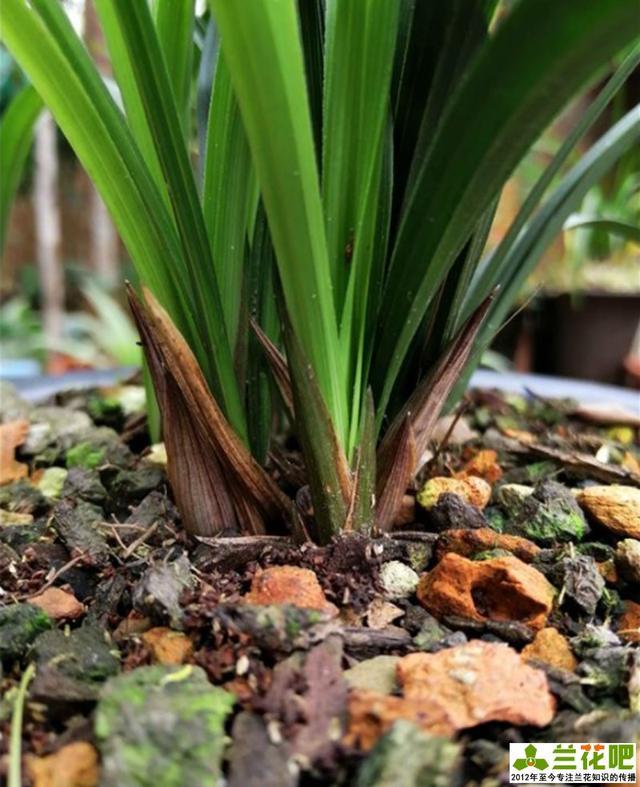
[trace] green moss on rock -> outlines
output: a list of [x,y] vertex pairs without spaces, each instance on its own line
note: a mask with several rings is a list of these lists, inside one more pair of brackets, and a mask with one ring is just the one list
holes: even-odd
[[225,744],[224,723],[235,701],[231,694],[209,684],[203,669],[189,665],[179,668],[158,666],[142,667],[109,680],[102,691],[95,715],[95,732],[102,755],[102,786],[107,787],[195,787],[218,784],[222,754]]
[[90,442],[81,442],[66,451],[66,463],[68,468],[79,467],[90,470],[98,467],[105,462],[105,449],[95,445]]
[[35,640],[37,636],[51,627],[52,623],[48,615],[38,607],[27,603],[21,603],[8,606],[0,610],[0,659],[7,660],[18,658],[24,653],[29,645]]

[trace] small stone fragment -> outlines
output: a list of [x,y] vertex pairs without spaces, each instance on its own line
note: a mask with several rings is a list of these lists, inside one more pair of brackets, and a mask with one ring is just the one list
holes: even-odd
[[590,486],[580,491],[577,496],[577,500],[582,509],[615,535],[621,537],[640,539],[640,489],[630,486],[616,485],[604,486]]
[[468,503],[482,509],[487,505],[491,497],[491,486],[481,478],[469,477],[464,479],[441,477],[436,477],[427,481],[417,495],[417,501],[424,508],[428,510],[437,504],[442,494],[447,493],[453,493],[459,495]]
[[623,579],[631,583],[640,584],[640,540],[628,538],[620,541],[617,545],[615,557],[615,565]]
[[605,588],[605,580],[601,575],[593,558],[585,555],[564,558],[561,562],[561,569],[564,576],[563,586],[564,590],[564,600],[569,600],[573,602],[585,613],[590,616],[595,615],[596,608]]
[[491,449],[485,449],[479,451],[470,461],[466,463],[462,470],[456,474],[456,478],[464,478],[472,476],[481,478],[491,485],[493,485],[501,479],[503,474],[502,469],[498,463],[498,456],[496,451]]
[[185,555],[181,555],[178,559],[170,563],[155,565],[149,568],[135,587],[133,593],[134,607],[143,614],[160,619],[168,619],[172,628],[177,629],[181,628],[183,613],[180,603],[180,596],[186,590],[192,587],[194,582],[189,561]]
[[456,772],[458,768],[461,752],[461,745],[447,739],[427,735],[417,725],[399,719],[386,734],[382,736],[362,765],[357,776],[356,787],[432,787],[457,783]]
[[525,647],[522,651],[522,658],[526,661],[539,661],[556,668],[573,672],[578,663],[572,651],[568,641],[558,630],[552,627],[548,627],[538,631],[533,642]]
[[28,473],[28,465],[15,460],[15,450],[24,443],[29,429],[29,422],[25,420],[18,420],[0,424],[0,485],[4,485],[25,477]]
[[0,380],[0,421],[7,422],[28,419],[31,409],[31,404],[20,396],[14,385],[5,380]]
[[80,500],[76,501],[62,500],[54,507],[52,525],[67,548],[75,555],[82,553],[85,557],[83,563],[104,565],[109,559],[109,551],[105,537],[99,526],[103,519],[103,513],[101,509],[90,503]]
[[397,560],[392,560],[383,564],[380,570],[380,579],[387,597],[391,599],[401,599],[411,596],[416,590],[419,580],[419,576],[412,568]]
[[53,626],[51,620],[45,612],[32,604],[22,603],[6,606],[0,609],[0,660],[7,660],[20,657],[37,636]]
[[145,456],[145,460],[150,463],[162,467],[166,467],[167,463],[167,454],[164,442],[151,445],[148,452]]
[[327,600],[314,572],[308,569],[291,566],[273,566],[255,573],[252,582],[250,591],[243,597],[246,603],[257,605],[290,604],[303,608],[320,610],[335,615],[339,612],[337,608]]
[[110,492],[119,503],[138,503],[149,494],[159,487],[165,480],[165,475],[161,468],[151,465],[141,467],[135,470],[121,470],[117,473],[110,486]]
[[629,600],[624,601],[624,610],[617,623],[617,632],[621,639],[631,643],[640,643],[640,604]]
[[434,427],[432,434],[432,440],[434,444],[439,445],[447,438],[448,445],[462,445],[479,437],[479,433],[470,427],[467,418],[451,414],[439,418]]
[[414,653],[399,659],[397,673],[403,692],[403,697],[386,696],[372,691],[352,690],[349,697],[349,723],[347,743],[368,750],[399,718],[412,722],[429,734],[450,736],[461,730],[491,721],[502,721],[517,725],[547,726],[554,716],[555,704],[543,672],[526,664],[514,650],[506,645],[475,640],[467,644],[446,649],[434,654]]
[[15,525],[28,525],[33,523],[34,519],[32,514],[28,513],[22,513],[7,511],[0,509],[0,525],[4,526]]
[[62,674],[83,682],[100,682],[117,673],[119,669],[119,660],[115,648],[106,638],[106,632],[97,626],[85,625],[68,633],[58,629],[44,632],[35,641],[33,649],[39,667],[53,667]]
[[161,666],[141,667],[111,679],[104,685],[95,715],[95,731],[102,757],[102,783],[122,787],[182,787],[189,785],[217,785],[221,777],[221,760],[225,744],[224,722],[234,703],[233,696],[209,683],[203,669],[187,665],[176,668]]
[[85,741],[78,741],[66,745],[54,753],[43,757],[28,756],[27,761],[27,771],[33,783],[33,787],[93,787],[98,784],[100,770],[97,752],[93,746]]
[[74,620],[85,614],[85,606],[71,593],[65,591],[57,587],[50,587],[43,592],[31,598],[30,602],[41,609],[54,620]]
[[536,485],[532,494],[524,496],[520,504],[511,501],[510,505],[505,507],[511,518],[507,525],[508,531],[545,544],[550,544],[556,541],[580,541],[588,531],[587,522],[571,491],[563,485],[551,480],[543,480]]
[[155,627],[142,634],[142,640],[152,653],[155,662],[166,665],[172,664],[176,665],[183,664],[191,655],[193,651],[193,642],[184,634],[165,627]]
[[497,492],[497,500],[509,515],[516,516],[520,513],[524,500],[533,494],[534,488],[530,486],[516,483],[507,483],[498,487]]
[[63,407],[37,407],[30,412],[30,426],[28,436],[22,451],[29,456],[39,454],[49,447],[57,443],[65,443],[92,426],[91,418],[84,412]]
[[448,529],[477,528],[486,527],[488,523],[483,512],[478,508],[466,502],[463,498],[456,494],[446,492],[441,494],[436,504],[428,511],[429,523],[429,529],[439,533]]
[[506,550],[525,562],[531,562],[540,551],[540,547],[528,540],[517,536],[497,533],[493,529],[485,527],[476,529],[454,529],[446,531],[439,537],[436,548],[436,555],[440,560],[448,552],[453,552],[470,558],[480,552],[497,549]]
[[105,501],[107,497],[107,492],[100,479],[100,476],[97,470],[88,470],[81,467],[73,467],[65,473],[67,474],[62,491],[62,497],[78,499],[101,506]]
[[380,655],[360,662],[344,672],[344,676],[351,689],[362,689],[390,695],[397,689],[397,683],[396,670],[399,657],[390,655]]
[[59,467],[50,467],[45,469],[38,481],[37,487],[40,491],[47,499],[56,500],[60,498],[65,480],[68,472],[65,468]]
[[404,615],[404,610],[380,597],[375,597],[367,608],[366,617],[366,621],[369,628],[376,629],[381,629],[386,627],[394,621]]
[[534,629],[540,629],[544,626],[553,604],[554,590],[541,572],[514,557],[504,557],[478,562],[448,552],[433,570],[423,575],[417,590],[418,599],[424,608],[440,619],[447,616],[457,616],[477,621],[496,620],[510,620],[519,621]]

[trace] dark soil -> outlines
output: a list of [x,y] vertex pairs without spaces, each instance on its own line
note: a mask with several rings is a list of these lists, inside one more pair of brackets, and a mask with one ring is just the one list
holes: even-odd
[[[138,785],[387,785],[401,756],[406,766],[394,785],[496,785],[508,783],[508,743],[527,741],[590,740],[640,742],[640,630],[628,625],[640,596],[639,541],[611,531],[576,505],[574,491],[598,484],[640,485],[638,429],[624,423],[601,425],[570,416],[570,405],[478,391],[444,445],[445,427],[403,508],[404,524],[389,534],[370,539],[350,533],[325,546],[297,545],[283,537],[208,539],[191,538],[182,528],[161,464],[153,463],[144,419],[122,407],[118,392],[75,394],[49,403],[64,410],[28,407],[3,391],[3,422],[27,418],[32,428],[15,458],[27,466],[27,477],[0,485],[0,654],[2,658],[0,716],[0,773],[7,773],[12,706],[25,667],[36,664],[25,705],[22,742],[24,784],[48,785],[37,763],[74,743],[85,741],[97,750],[99,768],[81,783],[70,769],[67,784]],[[476,586],[472,597],[482,620],[428,612],[418,599],[414,583],[393,585],[386,567],[395,560],[421,576],[433,569],[454,542],[453,531],[485,529],[527,539],[538,547],[529,563],[549,581],[557,593],[546,624],[564,638],[576,663],[571,670],[540,660],[528,663],[543,671],[557,707],[552,722],[541,728],[494,720],[434,738],[408,722],[398,722],[370,753],[355,744],[347,708],[353,666],[377,657],[439,652],[475,639],[505,643],[520,653],[537,634],[523,620],[526,602],[507,603],[499,586]],[[289,604],[266,607],[243,602],[257,571],[281,564],[311,569],[338,615]],[[415,501],[415,492],[430,478],[458,474],[483,449],[495,450],[499,477],[490,469],[491,501],[483,510],[450,492],[428,511]],[[48,617],[32,600],[50,587],[63,589],[83,607],[57,619]],[[158,635],[183,648],[174,666],[164,665],[147,632],[163,627]],[[515,549],[503,546],[464,553],[475,561],[513,555]],[[500,491],[507,483],[534,487],[531,497],[518,499]],[[364,683],[382,693],[399,693],[374,671]],[[52,769],[70,766],[49,760]]]

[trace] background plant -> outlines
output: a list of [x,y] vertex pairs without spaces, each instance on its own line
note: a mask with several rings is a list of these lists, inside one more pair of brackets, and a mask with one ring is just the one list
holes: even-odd
[[[442,406],[461,392],[467,373],[507,313],[525,277],[586,191],[640,135],[640,110],[630,111],[572,168],[544,201],[546,191],[574,148],[640,60],[638,46],[625,59],[540,177],[501,244],[489,256],[481,257],[501,189],[518,163],[565,104],[637,37],[635,0],[522,0],[496,23],[496,1],[300,0],[211,0],[211,18],[196,19],[193,2],[106,0],[96,1],[120,93],[112,97],[56,0],[4,0],[2,35],[103,195],[146,289],[142,302],[131,295],[162,414],[171,481],[187,527],[203,534],[227,527],[260,530],[270,521],[300,525],[287,500],[261,467],[268,446],[273,404],[265,357],[301,444],[314,505],[316,537],[325,540],[341,527],[388,528]],[[191,166],[195,138],[199,149],[196,167]]]

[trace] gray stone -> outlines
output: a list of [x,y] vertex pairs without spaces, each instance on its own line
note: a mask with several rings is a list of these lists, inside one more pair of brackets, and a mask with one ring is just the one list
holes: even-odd
[[115,647],[107,640],[103,629],[93,625],[85,625],[68,633],[58,629],[44,632],[36,640],[33,647],[35,657],[39,666],[53,667],[62,674],[85,682],[102,682],[119,671],[119,659]]
[[88,429],[92,426],[91,418],[84,412],[61,407],[35,407],[30,414],[31,426],[26,440],[21,449],[25,455],[37,455],[55,443],[68,440]]
[[400,657],[387,655],[381,655],[360,662],[344,672],[344,677],[351,688],[370,690],[385,694],[392,694],[397,689],[396,668]]
[[401,562],[396,560],[392,560],[382,565],[380,572],[380,579],[387,597],[391,599],[401,599],[411,596],[415,591],[419,582],[419,576],[413,569]]
[[97,506],[82,500],[75,502],[71,500],[62,500],[54,508],[52,524],[61,539],[70,551],[86,553],[85,562],[100,565],[107,564],[109,557],[109,552],[105,537],[99,526],[104,519],[102,510]]
[[136,586],[133,593],[133,603],[138,611],[155,618],[168,619],[173,628],[180,628],[183,614],[179,601],[181,594],[187,589],[193,587],[193,578],[191,574],[191,566],[186,556],[182,554],[178,559],[170,563],[155,565],[149,568],[144,574]]

